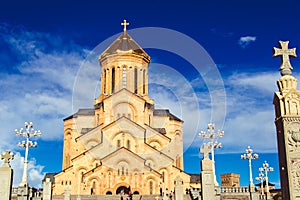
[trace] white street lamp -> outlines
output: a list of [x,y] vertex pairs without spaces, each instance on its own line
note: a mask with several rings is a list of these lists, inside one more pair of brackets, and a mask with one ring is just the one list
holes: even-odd
[[264,190],[263,181],[267,179],[264,177],[264,176],[262,168],[259,168],[259,170],[260,172],[258,177],[256,177],[256,181],[257,180],[261,182],[261,195],[264,196]]
[[224,131],[217,130],[219,131],[215,132],[215,125],[211,123],[209,123],[207,128],[207,132],[201,131],[198,136],[204,139],[209,139],[209,141],[208,143],[211,148],[211,159],[213,163],[213,168],[214,182],[217,187],[218,185],[218,183],[216,179],[215,167],[214,150],[216,148],[221,148],[222,146],[222,144],[218,142],[217,141],[218,138],[222,138],[224,135]]
[[16,128],[15,131],[16,136],[22,136],[26,138],[26,141],[23,141],[18,143],[18,147],[24,147],[25,149],[25,150],[24,169],[22,179],[22,183],[21,181],[20,186],[24,186],[27,187],[28,185],[27,177],[28,165],[28,149],[32,147],[37,147],[37,142],[33,142],[28,139],[31,137],[39,137],[41,134],[40,130],[37,131],[33,129],[33,124],[32,122],[28,123],[26,122],[24,123],[26,130],[22,130],[24,129],[22,128],[18,131]]
[[266,186],[266,191],[267,195],[271,194],[269,192],[268,175],[268,172],[272,172],[275,170],[271,167],[269,167],[269,164],[267,162],[266,160],[263,164],[263,167],[258,169],[261,171],[264,171],[265,172]]
[[253,154],[252,156],[253,151],[250,147],[249,145],[245,152],[247,153],[242,155],[241,154],[241,159],[245,160],[248,159],[249,161],[249,167],[250,183],[250,189],[253,189],[254,187],[252,175],[252,165],[251,160],[257,159],[258,158],[258,154]]

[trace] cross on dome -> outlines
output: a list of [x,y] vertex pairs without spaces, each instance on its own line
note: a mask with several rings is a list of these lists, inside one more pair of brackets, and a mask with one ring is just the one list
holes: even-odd
[[130,25],[129,24],[129,22],[127,22],[124,18],[124,21],[120,24],[125,27],[124,28],[123,30],[124,30],[125,33],[126,31],[126,26]]

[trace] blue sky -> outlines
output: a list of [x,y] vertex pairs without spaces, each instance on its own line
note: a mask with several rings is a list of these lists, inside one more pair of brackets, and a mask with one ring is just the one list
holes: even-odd
[[[97,56],[122,30],[120,23],[125,19],[130,22],[129,32],[151,57],[150,74],[150,96],[155,100],[157,107],[169,108],[172,112],[184,120],[185,170],[190,173],[199,173],[200,161],[198,150],[202,142],[196,135],[202,130],[206,131],[206,124],[213,120],[217,128],[225,131],[225,136],[219,141],[223,143],[223,148],[216,150],[216,164],[217,174],[232,172],[241,174],[241,185],[248,185],[248,163],[239,159],[249,144],[262,157],[254,161],[253,172],[255,178],[258,174],[258,169],[266,159],[276,171],[270,174],[270,181],[279,185],[279,181],[276,136],[274,123],[273,94],[277,90],[276,83],[279,77],[280,58],[272,59],[272,49],[281,40],[290,40],[290,48],[300,45],[300,29],[296,27],[299,22],[298,1],[292,1],[235,1],[128,1],[99,2],[91,0],[86,2],[80,1],[57,1],[3,1],[0,8],[0,89],[1,133],[0,150],[10,149],[17,155],[12,164],[15,170],[15,186],[20,182],[22,171],[22,158],[25,154],[16,145],[21,138],[14,137],[14,129],[23,127],[24,121],[32,121],[36,127],[42,131],[43,135],[38,141],[40,146],[29,151],[30,167],[29,180],[32,185],[38,186],[45,172],[58,172],[61,168],[63,125],[62,119],[77,111],[77,107],[92,107],[94,98],[99,94],[99,76],[100,68],[97,63]],[[294,68],[293,73],[298,79],[300,68],[298,58],[291,61]],[[161,44],[170,39],[170,45],[163,46],[156,40],[160,35],[163,39]],[[196,51],[187,44],[195,44],[197,48],[204,47],[201,51]],[[151,38],[151,30],[158,30],[156,38]],[[197,64],[203,62],[203,65],[195,66],[193,62]],[[211,71],[209,64],[215,65]],[[166,39],[167,30],[170,37]]]

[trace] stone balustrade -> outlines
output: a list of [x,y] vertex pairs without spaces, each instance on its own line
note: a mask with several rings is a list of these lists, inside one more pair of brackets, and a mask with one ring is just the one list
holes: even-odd
[[246,187],[220,187],[220,192],[223,193],[249,193],[249,187],[245,186]]

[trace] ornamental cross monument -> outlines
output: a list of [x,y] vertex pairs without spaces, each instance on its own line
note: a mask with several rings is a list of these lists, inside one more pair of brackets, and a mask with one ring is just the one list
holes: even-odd
[[4,160],[4,162],[3,166],[8,167],[10,167],[9,163],[11,162],[9,161],[14,159],[14,155],[8,150],[7,150],[2,154],[1,155],[1,160]]
[[282,49],[274,47],[273,50],[274,52],[273,57],[281,56],[282,63],[281,64],[280,68],[281,74],[282,76],[286,75],[290,75],[292,74],[291,70],[293,69],[291,65],[289,57],[296,57],[296,48],[288,49],[288,45],[289,41],[279,41],[279,46],[280,44],[281,48]]
[[281,56],[281,67],[280,65],[281,76],[277,83],[279,91],[275,92],[273,102],[275,109],[275,123],[277,132],[276,136],[277,136],[279,163],[281,186],[282,199],[293,200],[300,200],[300,145],[299,147],[300,139],[300,92],[297,88],[297,83],[298,81],[296,77],[292,76],[292,68],[289,57],[296,57],[296,48],[288,49],[288,42],[279,41],[279,45],[283,48],[273,48],[274,52],[274,56]]
[[9,166],[10,160],[13,160],[14,156],[9,150],[6,150],[5,152],[0,155],[1,160],[4,160],[4,162],[3,166],[0,167],[0,194],[1,200],[10,200],[11,198],[12,185],[13,175],[13,169]]

